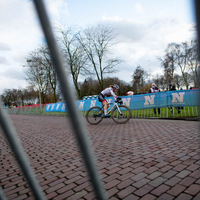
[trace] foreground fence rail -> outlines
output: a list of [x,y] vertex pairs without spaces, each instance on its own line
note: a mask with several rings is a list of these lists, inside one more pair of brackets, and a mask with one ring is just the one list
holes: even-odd
[[[26,154],[24,151],[20,141],[17,135],[14,127],[10,121],[9,117],[3,108],[0,105],[0,123],[7,139],[8,140],[11,147],[22,170],[29,184],[30,188],[31,188],[36,199],[41,200],[45,199],[44,195],[39,184],[38,180],[37,180],[32,168],[30,165],[30,163]],[[1,192],[1,196],[3,197],[3,193],[0,191]],[[1,105],[1,100],[0,103]]]
[[[42,0],[34,0],[35,5],[38,13],[43,30],[49,47],[51,55],[55,68],[63,93],[66,103],[68,106],[71,119],[75,132],[76,137],[87,168],[96,194],[96,197],[103,200],[107,198],[95,166],[95,163],[93,159],[92,153],[89,148],[88,137],[87,139],[86,130],[81,122],[81,119],[78,114],[77,110],[73,101],[72,93],[70,89],[69,84],[65,75],[63,66],[53,34],[47,14]],[[7,138],[14,152],[21,167],[34,194],[36,199],[45,199],[42,191],[36,179],[32,169],[29,165],[28,161],[21,145],[18,139],[14,129],[4,109],[0,107],[0,122]],[[200,16],[197,14],[198,30],[199,38],[200,40],[199,25],[199,20]],[[196,13],[198,14],[199,8],[199,4],[195,0],[196,6]],[[13,114],[19,114],[17,109],[12,109],[8,111],[13,111]],[[5,197],[0,187],[0,195],[1,199]],[[29,111],[30,113],[35,114],[39,112],[37,111],[33,112],[33,110]],[[174,117],[174,107],[172,107],[172,113]],[[194,111],[192,108],[192,115],[195,116]],[[40,114],[45,113],[40,111],[39,111]],[[142,111],[140,115],[142,116]],[[190,110],[190,108],[187,109]]]
[[[95,161],[93,153],[89,146],[91,146],[89,140],[87,136],[87,131],[82,122],[82,120],[78,113],[77,109],[75,105],[71,89],[68,82],[68,77],[66,76],[64,68],[60,54],[57,46],[46,10],[42,0],[34,0],[35,7],[38,14],[39,18],[49,49],[55,70],[62,90],[66,105],[68,106],[72,125],[77,141],[78,145],[80,149],[94,189],[97,199],[102,200],[108,199],[106,193],[102,186],[102,183],[97,170]],[[42,192],[40,192],[39,185],[36,181],[34,184],[34,179],[30,177],[32,177],[32,170],[27,166],[26,157],[23,152],[20,144],[17,139],[17,134],[16,134],[12,125],[9,125],[9,119],[6,112],[1,108],[0,112],[1,116],[0,117],[0,122],[2,126],[8,140],[18,160],[25,175],[30,178],[29,184],[31,188],[34,193],[36,199],[44,199]],[[23,165],[27,167],[28,168],[23,168]]]

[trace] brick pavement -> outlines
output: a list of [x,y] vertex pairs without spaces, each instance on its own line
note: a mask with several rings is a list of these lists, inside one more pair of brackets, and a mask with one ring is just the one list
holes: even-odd
[[[199,135],[199,126],[198,122],[186,121],[131,119],[127,124],[121,125],[115,123],[110,119],[102,121],[99,125],[93,126],[85,122],[87,127],[95,155],[97,159],[98,168],[102,178],[104,186],[110,199],[114,200],[119,199],[131,200],[138,199],[147,200],[156,199],[161,200],[176,199],[181,200],[188,199],[192,199],[196,200],[200,199],[200,174]],[[69,199],[73,200],[80,199],[95,199],[92,185],[86,171],[78,148],[72,132],[70,128],[69,120],[63,117],[28,116],[22,115],[12,115],[11,117],[21,140],[23,146],[28,156],[47,199],[56,199],[54,200]],[[0,132],[0,185],[3,189],[7,199],[34,199],[27,183],[1,131]]]

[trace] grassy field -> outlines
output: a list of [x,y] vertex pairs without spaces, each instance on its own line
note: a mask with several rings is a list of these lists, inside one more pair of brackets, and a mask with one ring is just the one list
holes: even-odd
[[175,107],[171,109],[167,108],[160,108],[160,113],[159,115],[157,110],[156,108],[156,113],[155,115],[153,109],[135,110],[133,110],[131,111],[132,117],[139,118],[149,118],[154,117],[165,118],[169,118],[180,117],[178,118],[185,117],[197,117],[198,115],[198,110],[200,110],[196,107],[184,107],[181,109],[179,109],[180,113],[179,114],[177,110]]

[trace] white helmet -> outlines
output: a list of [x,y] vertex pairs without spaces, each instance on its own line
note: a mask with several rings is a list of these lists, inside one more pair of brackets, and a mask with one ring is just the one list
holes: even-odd
[[114,88],[118,90],[119,88],[120,87],[116,84],[114,84],[113,87]]

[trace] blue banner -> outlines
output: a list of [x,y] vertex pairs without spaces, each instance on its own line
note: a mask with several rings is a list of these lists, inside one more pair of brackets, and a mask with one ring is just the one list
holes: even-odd
[[[124,105],[128,106],[131,110],[149,109],[152,108],[173,107],[180,107],[195,106],[199,106],[199,90],[195,89],[196,90],[187,90],[171,91],[155,93],[142,94],[138,95],[126,96],[121,96]],[[76,101],[76,104],[79,111],[86,111],[90,109],[92,107],[97,106],[102,107],[102,103],[98,101],[98,97],[93,99],[89,99]],[[67,108],[65,103],[55,103],[51,104],[47,104],[45,112],[63,112],[67,111]],[[110,103],[114,103],[114,101],[113,97],[109,97],[105,99]]]

